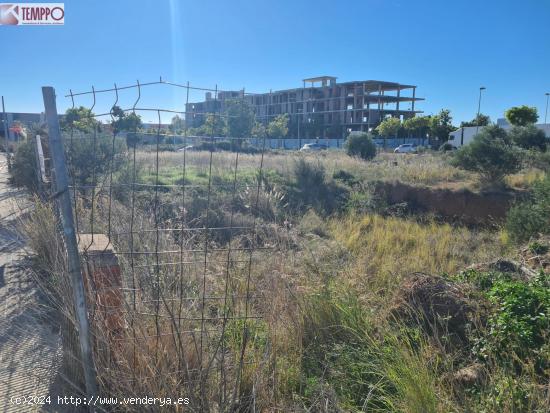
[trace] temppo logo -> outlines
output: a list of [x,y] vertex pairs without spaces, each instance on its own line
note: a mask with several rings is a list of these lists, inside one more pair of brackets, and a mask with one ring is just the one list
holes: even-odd
[[0,25],[64,25],[64,3],[0,3]]

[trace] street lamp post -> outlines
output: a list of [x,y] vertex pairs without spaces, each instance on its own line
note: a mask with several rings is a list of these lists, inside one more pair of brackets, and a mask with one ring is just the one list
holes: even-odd
[[484,86],[480,87],[479,91],[478,108],[476,120],[476,135],[477,135],[479,128],[479,119],[481,103],[481,99],[482,91],[486,89]]
[[550,93],[546,92],[548,93],[545,93],[546,97],[547,97],[546,104],[545,115],[545,119],[544,123],[546,124],[547,123],[548,107],[549,100],[550,96]]

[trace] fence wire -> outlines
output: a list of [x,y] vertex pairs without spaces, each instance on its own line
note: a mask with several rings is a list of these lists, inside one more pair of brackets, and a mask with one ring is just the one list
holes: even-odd
[[[277,218],[266,213],[270,202],[269,186],[264,175],[265,136],[259,143],[254,156],[242,157],[243,137],[222,136],[236,150],[217,152],[214,143],[219,137],[215,130],[216,121],[229,115],[218,110],[213,113],[209,136],[202,138],[206,151],[195,151],[196,138],[189,139],[187,121],[177,139],[166,139],[162,127],[176,114],[186,116],[186,111],[140,106],[146,92],[155,86],[183,88],[186,94],[185,109],[189,101],[189,91],[210,91],[216,103],[221,90],[161,81],[75,93],[68,94],[73,110],[83,106],[80,99],[92,97],[88,118],[73,122],[65,118],[64,138],[76,228],[85,263],[90,322],[94,339],[94,356],[100,386],[111,394],[145,396],[189,396],[191,411],[250,411],[255,402],[255,378],[267,361],[269,344],[266,340],[262,308],[269,303],[269,297],[257,288],[265,262],[274,248],[280,248],[271,226]],[[124,114],[155,116],[156,126],[144,137],[135,126],[124,130],[115,127],[121,90],[136,92],[133,106],[122,110]],[[97,105],[99,95],[113,97],[109,108]],[[78,352],[73,338],[70,342],[76,360]]]

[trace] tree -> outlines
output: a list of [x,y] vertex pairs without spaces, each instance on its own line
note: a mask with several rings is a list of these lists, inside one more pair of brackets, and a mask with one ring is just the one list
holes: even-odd
[[223,117],[213,113],[209,113],[206,117],[204,124],[200,127],[200,131],[202,135],[206,135],[207,136],[211,135],[216,136],[224,135],[226,131],[226,123]]
[[237,142],[239,146],[243,138],[250,137],[255,121],[255,115],[252,107],[245,100],[228,100],[226,103],[227,125],[227,132],[230,138],[238,138]]
[[476,117],[470,121],[461,122],[461,127],[485,126],[489,125],[491,121],[489,116],[480,113],[480,114],[476,115]]
[[529,125],[527,126],[514,126],[508,133],[511,141],[516,145],[522,148],[527,149],[537,149],[542,151],[546,151],[546,146],[548,141],[543,130],[537,128],[533,125]]
[[454,165],[460,168],[480,174],[483,185],[502,186],[505,175],[517,172],[520,168],[521,157],[517,150],[511,145],[501,136],[506,136],[506,132],[501,128],[495,125],[483,128],[474,138],[470,144],[462,147],[457,151],[452,161]]
[[385,119],[377,126],[376,131],[382,136],[386,138],[391,137],[395,137],[401,127],[400,119],[391,117]]
[[274,138],[283,139],[288,133],[289,114],[283,114],[278,116],[267,125],[267,133],[269,137]]
[[133,112],[125,113],[121,108],[117,106],[113,106],[111,113],[114,119],[111,123],[113,129],[113,133],[116,135],[122,131],[134,132],[142,126],[141,117]]
[[75,130],[80,131],[86,133],[90,132],[100,124],[95,118],[93,113],[90,109],[80,106],[81,107],[67,109],[64,117],[60,120],[60,124],[61,128],[65,131]]
[[267,136],[266,127],[260,122],[255,122],[251,132],[252,137],[257,139],[261,139]]
[[494,140],[500,140],[509,145],[511,144],[510,138],[506,131],[504,129],[497,125],[489,125],[480,130],[480,132],[482,131],[489,137]]
[[456,129],[452,124],[452,117],[449,109],[442,109],[438,114],[430,117],[430,133],[432,137],[442,142],[448,141],[449,133]]
[[424,136],[430,125],[430,117],[426,116],[414,116],[416,117],[409,118],[404,121],[403,124],[404,129],[411,135],[418,137],[424,137]]
[[376,156],[376,146],[370,134],[364,133],[360,134],[351,134],[346,140],[345,145],[346,153],[350,156],[358,156],[365,160],[370,160]]
[[536,107],[530,107],[523,105],[524,106],[513,107],[509,109],[505,112],[505,116],[508,121],[511,125],[518,126],[525,126],[531,124],[535,124],[538,119],[538,115]]
[[66,142],[66,149],[68,157],[68,161],[72,169],[72,174],[74,178],[79,185],[84,185],[95,184],[101,181],[103,175],[108,173],[112,169],[116,173],[126,161],[124,157],[126,146],[122,140],[115,140],[114,145],[112,139],[105,135],[100,135],[95,139],[76,139]]
[[385,119],[379,124],[375,130],[378,134],[385,138],[384,141],[384,147],[386,147],[386,139],[390,137],[396,137],[401,127],[400,119],[391,117]]
[[185,120],[178,115],[175,115],[171,120],[170,130],[175,133],[176,132],[185,128]]

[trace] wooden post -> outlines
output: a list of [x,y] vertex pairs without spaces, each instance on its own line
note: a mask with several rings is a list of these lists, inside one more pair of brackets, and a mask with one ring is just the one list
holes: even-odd
[[9,135],[8,122],[7,115],[5,109],[4,96],[1,97],[2,107],[3,118],[4,134],[5,148],[7,160],[8,168],[9,171],[11,168],[11,158],[10,154]]
[[68,184],[68,174],[56,106],[55,92],[53,87],[42,87],[46,118],[49,132],[49,142],[55,174],[55,191],[64,234],[64,238],[68,256],[68,269],[70,273],[75,311],[78,326],[80,351],[87,395],[88,399],[98,394],[95,369],[93,359],[90,333],[84,286],[78,249],[72,208]]

